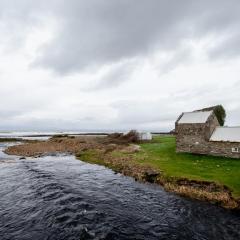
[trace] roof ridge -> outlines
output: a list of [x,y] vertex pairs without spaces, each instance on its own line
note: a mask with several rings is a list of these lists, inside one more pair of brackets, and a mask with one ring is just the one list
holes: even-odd
[[213,112],[213,110],[208,110],[210,111],[194,111],[182,112],[185,113],[204,113]]

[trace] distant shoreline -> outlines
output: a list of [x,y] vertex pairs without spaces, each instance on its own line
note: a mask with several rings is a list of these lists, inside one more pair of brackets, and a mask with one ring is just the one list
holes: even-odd
[[[38,134],[20,135],[16,134],[12,136],[10,135],[0,135],[0,138],[14,138],[31,137],[51,137],[55,135],[60,135],[77,136],[107,136],[114,132],[92,132],[74,133],[68,133],[63,132],[63,133],[44,134]],[[171,135],[171,133],[169,132],[151,132],[151,134],[156,135]]]

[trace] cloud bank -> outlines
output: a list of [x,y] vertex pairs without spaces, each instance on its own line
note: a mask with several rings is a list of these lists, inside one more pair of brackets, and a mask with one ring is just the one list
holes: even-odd
[[1,0],[0,5],[0,60],[2,64],[0,68],[0,98],[2,103],[0,107],[0,129],[79,129],[120,129],[137,128],[157,130],[167,130],[172,128],[175,119],[180,112],[216,104],[223,104],[229,112],[227,124],[240,124],[239,71],[240,36],[239,32],[240,20],[240,2],[236,0],[189,1],[137,0],[110,1],[98,0],[85,1],[81,0],[53,0],[33,1]]

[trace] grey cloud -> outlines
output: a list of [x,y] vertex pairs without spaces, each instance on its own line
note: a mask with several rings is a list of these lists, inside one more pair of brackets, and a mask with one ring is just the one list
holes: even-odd
[[87,87],[86,90],[94,91],[99,90],[107,89],[117,87],[125,82],[129,80],[134,70],[134,68],[137,63],[137,61],[124,61],[126,62],[121,62],[117,64],[111,66],[109,70],[98,79],[97,78],[97,82],[92,86]]
[[[116,99],[123,97],[134,100],[111,103],[115,97],[114,87],[128,80],[135,69],[136,60],[152,59],[155,53],[174,54],[157,65],[160,73],[167,73],[187,60],[191,60],[191,48],[183,48],[185,42],[199,40],[209,36],[218,41],[211,42],[207,50],[211,61],[228,57],[238,57],[240,52],[239,44],[240,40],[239,28],[240,20],[240,0],[234,0],[168,0],[108,0],[67,0],[44,0],[40,1],[32,0],[0,0],[0,34],[2,33],[5,40],[0,36],[1,49],[4,45],[17,48],[24,44],[27,34],[52,18],[56,20],[57,28],[53,39],[42,46],[32,66],[50,69],[61,75],[81,72],[88,70],[94,73],[103,65],[109,67],[109,71],[98,79],[96,85],[85,90],[81,88],[81,84],[76,84],[78,75],[70,75],[77,78],[72,84],[65,76],[60,76],[61,84],[54,85],[36,82],[32,79],[34,86],[29,86],[29,92],[24,94],[23,90],[9,92],[2,90],[1,97],[6,102],[6,106],[1,106],[0,117],[0,128],[40,128],[48,127],[62,129],[66,126],[73,128],[88,128],[89,124],[97,128],[106,128],[105,118],[97,115],[97,111],[105,113],[107,120],[110,114],[119,113],[115,123],[107,124],[107,128],[113,128],[120,127],[125,128],[147,126],[157,126],[161,128],[167,124],[172,127],[176,117],[182,111],[190,111],[194,109],[220,103],[224,104],[229,112],[230,121],[238,122],[239,117],[239,88],[232,86],[228,88],[208,85],[204,86],[189,87],[185,90],[181,87],[185,81],[185,76],[176,76],[180,81],[173,86],[169,85],[169,89],[163,87],[163,91],[168,91],[180,96],[170,96],[166,99],[159,99],[155,101],[150,101],[152,88],[149,88],[149,92],[135,97],[135,91],[141,90],[145,86],[130,85],[116,91]],[[72,104],[88,94],[90,100],[106,104],[106,110],[102,111],[98,105],[89,115],[79,112],[79,118],[74,115],[70,120],[65,118],[71,111],[76,112]],[[159,97],[165,80],[164,76],[154,83],[159,90]],[[38,113],[34,113],[34,109],[45,110],[46,114],[41,119],[37,118]],[[48,119],[47,112],[58,115],[60,109],[64,109],[60,119],[54,116]],[[19,78],[15,80],[24,83],[24,74],[18,69]],[[69,106],[61,108],[57,103],[58,98]],[[110,88],[111,92],[102,93],[95,90]],[[44,73],[53,79],[55,76],[44,70]],[[23,115],[30,116],[23,121],[19,121]],[[10,90],[14,89],[15,85],[13,80]],[[45,89],[38,93],[40,86]],[[51,88],[49,95],[44,92]],[[237,104],[235,108],[231,109],[233,103]],[[62,94],[65,89],[70,93]],[[58,88],[62,90],[61,94],[57,92]],[[76,93],[75,85],[80,91]],[[187,80],[194,82],[195,78]],[[13,71],[10,63],[10,70],[5,71]],[[10,73],[8,78],[14,77]],[[37,69],[28,69],[33,72]],[[146,78],[146,91],[148,88]],[[89,100],[85,97],[83,102]],[[182,89],[180,94],[177,89]],[[4,97],[4,92],[9,98]],[[103,118],[103,123],[98,123]],[[222,81],[228,81],[227,77]]]
[[[118,123],[121,124],[127,123],[133,127],[135,126],[139,126],[142,124],[156,123],[161,124],[161,122],[169,121],[172,124],[178,113],[176,113],[178,108],[177,104],[171,104],[173,103],[165,104],[168,102],[168,98],[161,98],[154,100],[147,100],[142,99],[128,100],[118,101],[111,104],[118,112]],[[161,110],[160,107],[158,107],[161,106]]]
[[[48,11],[49,11],[45,0],[36,2],[37,1],[29,0],[18,1],[16,0],[0,0],[0,30],[3,30],[3,36],[0,35],[0,43],[5,46],[5,51],[15,51],[20,48],[25,44],[26,37],[29,32],[32,28],[37,26],[41,23]],[[6,42],[1,42],[4,37]]]
[[[232,90],[234,85],[230,84],[229,87],[225,87],[225,89],[218,87],[214,87],[209,90],[205,85],[197,89],[193,89],[186,91],[176,92],[175,94],[164,97],[159,96],[159,98],[154,100],[148,99],[134,99],[136,100],[127,99],[120,101],[113,102],[111,106],[118,111],[117,125],[125,129],[134,128],[144,129],[144,127],[156,131],[156,129],[165,130],[173,129],[176,118],[184,111],[191,111],[218,104],[223,104],[227,113],[227,124],[231,123],[234,125],[239,124],[239,114],[240,108],[238,103],[240,99],[238,95],[232,96]],[[239,87],[235,85],[236,91],[238,91]]]
[[[222,52],[218,56],[228,54],[238,54],[239,50],[237,43],[240,37],[238,33],[238,25],[240,22],[240,2],[237,0],[227,0],[197,1],[185,0],[181,1],[175,0],[168,1],[162,0],[154,0],[150,1],[146,0],[133,1],[123,0],[119,1],[115,0],[108,1],[102,0],[92,0],[88,1],[80,0],[72,0],[66,1],[62,0],[38,1],[31,0],[19,1],[14,0],[10,1],[3,0],[0,4],[0,18],[2,21],[15,22],[17,26],[14,32],[24,33],[23,30],[31,25],[37,24],[46,17],[52,16],[57,20],[59,31],[52,41],[46,44],[39,50],[40,54],[35,60],[34,65],[38,65],[43,67],[52,69],[57,72],[62,73],[66,73],[77,72],[89,67],[116,62],[136,57],[143,56],[150,54],[154,51],[164,51],[171,50],[178,51],[181,42],[187,40],[204,38],[209,34],[215,34],[217,38],[225,34],[232,36],[213,48],[213,53]],[[176,62],[177,61],[173,61],[173,66]]]
[[159,75],[167,74],[173,70],[177,67],[181,65],[183,65],[190,62],[191,61],[195,60],[194,59],[192,55],[190,47],[185,46],[183,47],[179,47],[178,51],[174,51],[174,53],[172,53],[172,57],[170,53],[168,55],[170,56],[163,61],[159,63],[155,66],[156,69],[159,73]]
[[212,60],[213,59],[232,58],[237,56],[238,57],[239,57],[240,51],[240,44],[239,46],[240,38],[240,34],[238,33],[227,33],[225,39],[224,39],[216,46],[211,49],[209,54]]
[[[67,6],[67,10],[62,11],[60,17],[63,21],[63,28],[55,40],[51,43],[45,46],[40,57],[37,61],[40,64],[53,69],[61,73],[81,70],[86,67],[94,65],[103,64],[120,61],[128,58],[135,57],[148,53],[158,45],[162,47],[170,47],[172,42],[176,43],[178,32],[176,19],[182,17],[178,12],[182,12],[184,7],[179,3],[175,3],[174,9],[163,1],[153,1],[153,5],[146,1],[142,1],[140,5],[133,1],[90,1],[90,3],[85,3],[73,1]],[[170,15],[175,17],[171,19]]]
[[0,116],[0,120],[2,120],[6,118],[11,118],[22,114],[22,111],[18,110],[1,110]]
[[[59,34],[53,41],[44,46],[40,55],[35,64],[39,64],[45,67],[51,68],[60,73],[66,73],[74,71],[78,71],[90,66],[115,62],[134,57],[142,56],[150,53],[155,50],[178,50],[179,45],[182,41],[195,38],[201,38],[212,33],[219,35],[231,27],[233,31],[239,31],[236,27],[236,22],[239,23],[240,19],[239,15],[240,5],[239,1],[234,0],[226,1],[191,1],[187,0],[181,1],[145,0],[137,1],[129,1],[125,0],[119,1],[104,1],[102,0],[82,1],[71,0],[62,7],[60,6],[57,13],[61,26]],[[221,45],[216,48],[221,48]]]

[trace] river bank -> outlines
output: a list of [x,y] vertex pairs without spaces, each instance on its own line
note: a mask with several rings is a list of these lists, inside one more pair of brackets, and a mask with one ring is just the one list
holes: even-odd
[[18,156],[10,156],[3,153],[6,148],[14,143],[0,143],[0,213],[1,217],[0,226],[0,233],[1,239],[49,239],[53,240],[66,239],[105,239],[116,240],[143,239],[154,240],[165,239],[169,240],[182,239],[190,239],[201,240],[206,239],[231,240],[240,239],[240,214],[234,211],[230,211],[210,204],[181,197],[175,194],[171,194],[155,184],[144,184],[129,177],[114,173],[111,169],[98,165],[76,160],[75,156],[67,154],[57,154],[35,158],[29,157],[20,160]]
[[[106,138],[93,136],[83,136],[81,137],[63,137],[53,138],[47,141],[42,142],[26,143],[21,145],[9,147],[5,152],[8,154],[18,155],[28,157],[37,157],[51,153],[61,152],[65,152],[73,154],[80,160],[92,163],[103,165],[123,174],[135,178],[136,180],[160,184],[168,191],[176,193],[183,196],[213,203],[221,206],[225,208],[236,209],[240,208],[238,179],[240,175],[238,175],[240,167],[239,162],[229,159],[215,158],[203,156],[196,156],[188,154],[184,154],[176,155],[174,148],[174,137],[155,137],[152,142],[138,144],[118,143],[111,141],[105,141]],[[231,175],[229,179],[228,175]]]

